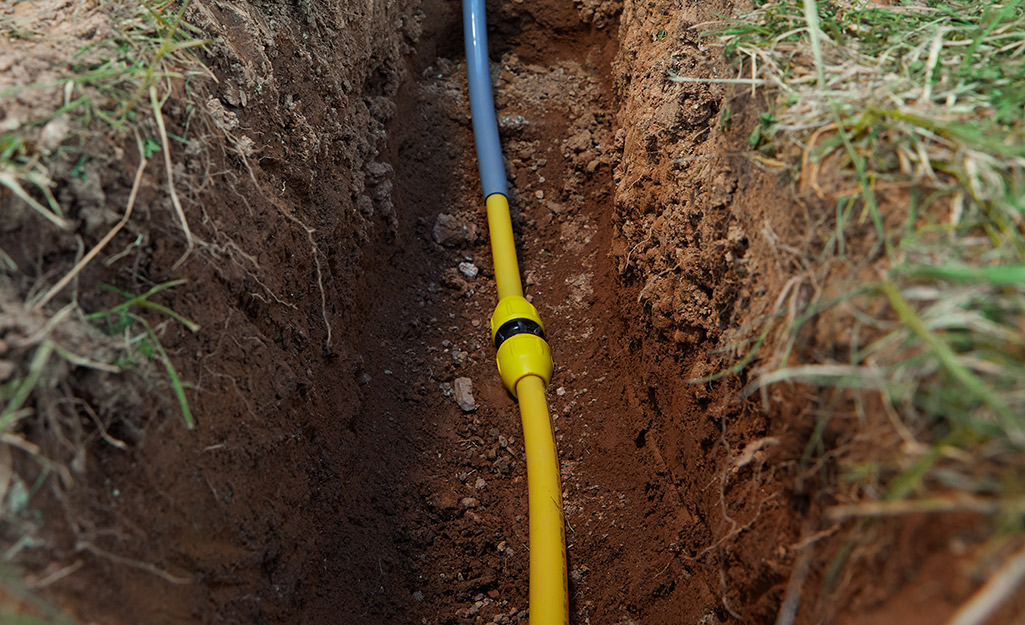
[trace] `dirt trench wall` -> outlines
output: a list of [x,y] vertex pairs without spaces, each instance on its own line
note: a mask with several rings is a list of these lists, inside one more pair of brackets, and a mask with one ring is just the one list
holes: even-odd
[[[651,3],[626,1],[620,23],[621,48],[614,67],[620,105],[617,122],[613,259],[621,288],[631,297],[625,308],[631,345],[640,359],[627,385],[633,411],[633,433],[658,479],[654,498],[679,493],[679,512],[667,512],[664,523],[679,527],[652,537],[677,555],[632,588],[638,621],[669,622],[668,615],[682,613],[699,622],[773,623],[789,599],[800,623],[904,622],[909,618],[940,623],[968,592],[954,574],[956,532],[982,543],[982,524],[935,523],[924,517],[890,520],[870,528],[830,521],[823,511],[838,502],[856,500],[862,485],[839,477],[848,470],[835,458],[843,447],[882,445],[881,440],[842,418],[842,411],[810,386],[780,384],[745,398],[745,387],[781,350],[769,320],[804,309],[816,288],[808,258],[816,258],[832,206],[807,193],[781,172],[760,168],[746,139],[767,104],[763,89],[669,80],[670,73],[697,78],[733,77],[712,38],[700,36],[746,5],[729,1],[702,3]],[[745,357],[763,327],[768,339],[747,366],[725,377],[692,383],[725,371]],[[835,324],[818,320],[817,331],[830,338],[842,332]],[[810,448],[814,427],[826,423],[819,446]],[[869,417],[882,419],[879,406],[867,407]],[[816,349],[815,336],[798,349]]]
[[[76,377],[60,389],[92,401],[111,436],[128,444],[122,451],[90,436],[69,481],[49,481],[37,500],[48,522],[34,527],[36,546],[21,554],[30,583],[71,564],[76,572],[49,590],[83,620],[112,623],[293,622],[300,610],[312,622],[327,622],[339,607],[383,621],[401,611],[399,598],[371,611],[381,581],[361,578],[356,571],[379,569],[382,558],[396,562],[403,527],[380,522],[400,504],[378,500],[362,482],[390,468],[353,442],[369,421],[362,418],[359,393],[373,284],[363,269],[381,260],[367,251],[394,237],[399,224],[392,198],[395,173],[381,158],[398,88],[407,77],[407,59],[421,37],[419,1],[331,2],[231,2],[194,0],[184,17],[213,40],[198,55],[216,78],[176,86],[164,109],[169,133],[185,137],[187,144],[173,143],[174,181],[196,244],[178,269],[186,241],[167,195],[162,166],[151,164],[145,174],[135,220],[126,232],[139,239],[121,263],[91,265],[75,288],[81,307],[89,312],[117,303],[96,286],[103,281],[137,293],[171,278],[189,281],[161,297],[173,310],[203,326],[197,335],[151,316],[187,390],[198,427],[186,432],[165,377],[140,384],[132,405],[103,405],[104,390],[125,384],[124,376]],[[2,246],[39,275],[70,269],[79,246],[92,246],[119,216],[80,227],[81,238],[39,238],[5,227]],[[128,146],[105,154],[107,169],[90,171],[112,205],[124,202],[139,155]],[[72,193],[66,205],[71,219],[84,223],[84,203]],[[17,468],[38,471],[18,456]],[[131,240],[126,237],[111,244],[119,251]]]
[[195,3],[193,22],[220,39],[208,49],[209,65],[222,79],[208,108],[222,119],[232,147],[253,157],[261,182],[283,198],[296,218],[306,218],[312,228],[331,226],[331,247],[352,252],[381,224],[394,229],[395,214],[390,198],[393,182],[390,167],[378,159],[387,139],[386,126],[395,112],[394,95],[406,75],[406,57],[411,54],[421,34],[419,2],[386,0],[349,6],[344,3]]
[[[659,622],[681,612],[697,622],[772,622],[782,601],[795,555],[790,549],[807,521],[807,503],[792,490],[790,458],[800,453],[802,427],[794,429],[787,419],[773,421],[757,401],[738,399],[746,381],[746,373],[700,384],[689,381],[725,371],[739,356],[730,346],[743,336],[739,330],[764,310],[767,294],[783,272],[761,237],[764,219],[789,220],[784,186],[751,166],[743,130],[760,110],[758,102],[718,84],[670,82],[670,74],[711,79],[728,75],[719,51],[701,33],[735,10],[735,2],[687,3],[651,3],[626,1],[620,23],[620,51],[614,67],[620,105],[615,146],[621,155],[615,170],[613,262],[623,291],[629,295],[630,341],[638,360],[637,375],[628,381],[637,444],[655,476],[651,491],[668,505],[664,523],[674,527],[655,539],[674,555],[636,587],[637,616]],[[724,108],[734,118],[732,133],[721,122]]]

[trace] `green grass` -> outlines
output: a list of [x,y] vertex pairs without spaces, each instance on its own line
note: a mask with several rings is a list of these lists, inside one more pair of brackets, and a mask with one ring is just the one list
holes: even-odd
[[[83,316],[112,338],[122,339],[122,355],[112,363],[94,362],[70,352],[50,339],[44,339],[36,345],[26,372],[0,386],[0,435],[9,432],[21,418],[31,415],[32,411],[26,405],[54,357],[62,357],[72,365],[90,367],[112,372],[123,371],[134,368],[144,359],[156,359],[165,371],[187,428],[193,429],[194,421],[185,392],[185,387],[152,326],[141,316],[133,312],[134,308],[151,310],[180,323],[193,332],[199,331],[200,326],[167,307],[150,300],[154,295],[184,283],[184,280],[175,280],[155,286],[141,295],[133,295],[108,285],[101,285],[101,289],[123,296],[125,301],[110,308]],[[52,325],[60,323],[62,319],[58,318]]]
[[[169,89],[171,79],[188,81],[191,76],[201,73],[202,65],[192,54],[193,49],[206,44],[208,40],[197,38],[193,28],[181,19],[190,2],[185,0],[174,13],[172,3],[165,0],[117,0],[104,7],[116,29],[112,36],[89,43],[76,50],[69,50],[68,57],[57,69],[58,79],[15,85],[0,92],[0,100],[27,92],[44,94],[56,87],[63,87],[63,98],[52,107],[0,134],[0,185],[58,228],[69,230],[72,226],[51,191],[55,184],[47,164],[48,154],[41,152],[33,139],[47,123],[63,116],[69,120],[70,132],[58,150],[72,153],[79,161],[71,175],[85,176],[82,166],[90,158],[83,146],[86,134],[97,131],[124,135],[136,130],[146,136],[147,151],[151,153],[160,149],[148,96],[150,88],[156,85]],[[0,23],[0,30],[8,37],[33,41],[44,40],[41,34],[24,31],[8,19]]]
[[38,591],[29,588],[21,579],[16,570],[5,565],[0,565],[0,587],[3,591],[0,595],[0,622],[4,625],[75,625],[75,622],[60,610],[54,606],[52,602],[42,597]]
[[[807,0],[755,2],[755,10],[705,35],[717,39],[737,78],[721,80],[761,91],[768,111],[748,131],[751,147],[788,168],[803,190],[834,210],[827,214],[817,243],[805,249],[817,289],[810,300],[784,315],[781,311],[798,300],[797,288],[776,295],[776,309],[765,314],[753,349],[730,372],[761,359],[746,394],[787,382],[816,386],[835,398],[823,405],[850,405],[863,416],[866,392],[880,397],[883,411],[896,417],[907,451],[850,465],[881,480],[879,488],[886,498],[914,498],[949,489],[992,497],[1021,497],[1025,489],[1025,228],[1025,2],[894,2],[894,6]],[[816,323],[851,330],[833,346],[810,343]],[[1025,528],[1025,514],[1001,526],[1018,532]],[[980,479],[980,466],[1000,479]]]
[[[193,332],[199,331],[200,326],[167,307],[151,301],[150,297],[165,290],[183,284],[185,280],[175,280],[155,286],[145,293],[136,296],[107,285],[100,285],[103,289],[116,293],[127,300],[110,308],[87,315],[86,319],[98,324],[109,336],[124,336],[126,357],[113,364],[123,369],[131,368],[135,363],[135,357],[158,359],[165,370],[178,403],[187,429],[193,429],[194,421],[185,392],[184,385],[152,326],[145,319],[130,311],[134,307],[149,309],[161,313],[180,323]],[[2,417],[0,417],[0,431],[3,431]]]
[[[166,132],[161,107],[171,93],[178,91],[176,99],[187,103],[186,135],[192,111],[189,84],[194,77],[209,73],[192,53],[209,41],[183,19],[191,0],[175,3],[168,0],[114,0],[92,10],[103,12],[113,29],[107,36],[79,42],[72,40],[47,41],[45,34],[25,29],[31,22],[0,18],[1,33],[16,43],[21,54],[32,55],[37,45],[67,53],[40,82],[14,85],[0,91],[0,102],[16,95],[38,97],[41,104],[31,119],[22,119],[17,126],[7,125],[0,137],[0,186],[13,196],[4,201],[20,201],[46,220],[37,227],[70,230],[76,226],[56,200],[56,188],[66,180],[53,180],[53,162],[58,158],[75,163],[67,175],[83,179],[89,175],[88,163],[95,158],[107,161],[107,156],[90,154],[90,146],[94,137],[102,136],[107,143],[125,143],[134,135],[145,160],[162,151],[170,182],[171,170],[167,138],[185,141]],[[0,432],[7,432],[22,417],[31,413],[30,398],[54,358],[63,358],[73,364],[99,367],[109,371],[131,366],[135,358],[153,358],[162,362],[188,428],[194,425],[181,380],[151,326],[133,310],[145,309],[168,317],[195,332],[199,327],[167,307],[150,300],[152,296],[181,282],[173,280],[137,297],[103,285],[99,288],[118,293],[127,300],[107,311],[79,315],[108,329],[118,326],[118,336],[126,336],[125,355],[118,363],[95,362],[71,353],[49,338],[32,347],[34,356],[13,380],[0,387]],[[67,132],[59,146],[47,148],[40,146],[41,130],[50,122],[66,119]],[[0,272],[17,276],[24,270],[0,249]],[[169,181],[173,204],[191,245],[191,238],[173,187]],[[51,318],[52,326],[69,317],[63,309]],[[47,107],[56,87],[62,95]],[[56,293],[49,292],[39,308]]]

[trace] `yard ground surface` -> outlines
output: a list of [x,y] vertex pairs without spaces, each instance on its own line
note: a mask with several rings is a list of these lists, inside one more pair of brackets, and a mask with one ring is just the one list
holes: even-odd
[[[45,220],[6,186],[0,199],[0,345],[1,383],[32,370],[41,345],[56,345],[80,360],[53,352],[0,447],[1,533],[11,577],[6,611],[60,623],[54,605],[84,624],[513,624],[527,620],[527,497],[518,408],[496,375],[488,323],[495,291],[466,93],[460,3],[450,0],[375,0],[353,3],[192,0],[181,16],[201,45],[186,49],[141,98],[138,145],[130,127],[70,132],[45,120],[32,128],[26,158],[40,153],[68,227]],[[879,495],[850,483],[837,450],[896,444],[886,410],[868,400],[861,415],[822,424],[822,396],[802,384],[779,384],[751,394],[747,369],[710,380],[747,354],[748,329],[780,304],[812,297],[792,242],[833,205],[818,201],[752,155],[748,135],[765,108],[762,92],[718,83],[672,82],[668,75],[713,78],[730,74],[719,48],[702,33],[744,8],[728,1],[508,0],[487,4],[494,86],[525,288],[545,323],[557,367],[549,394],[564,483],[572,623],[655,625],[685,623],[941,623],[976,591],[1020,541],[993,542],[994,520],[969,510],[852,519],[826,515],[827,509]],[[6,33],[0,43],[5,132],[67,105],[77,94],[53,69],[117,29],[111,5],[77,0],[26,0],[0,7]],[[34,304],[120,221],[129,204],[135,211],[102,252],[42,306]],[[97,314],[176,279],[185,281],[155,293],[114,330]],[[471,379],[475,410],[465,411],[455,401],[455,378]],[[179,378],[194,427],[189,429],[164,360]],[[144,5],[171,24],[181,3]],[[1019,596],[994,617],[1008,622],[1025,606]],[[24,191],[45,206],[42,185]],[[162,143],[155,109],[172,140]]]

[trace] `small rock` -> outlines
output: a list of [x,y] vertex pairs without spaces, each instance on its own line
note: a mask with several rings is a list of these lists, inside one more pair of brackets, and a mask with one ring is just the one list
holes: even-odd
[[486,486],[486,481],[482,478],[478,477],[476,481],[474,486],[475,490],[482,490],[487,487]]
[[359,381],[360,386],[369,384],[372,380],[372,378],[369,374],[365,373],[364,373],[360,376]]
[[504,449],[508,447],[509,443],[508,439],[504,435],[500,435],[498,438],[498,443],[500,447]]
[[443,396],[447,398],[453,396],[454,392],[453,388],[450,384],[446,382],[439,383],[439,387],[442,392]]
[[71,129],[69,117],[65,114],[57,117],[48,122],[42,129],[38,143],[40,148],[45,152],[49,153],[56,149],[62,143],[69,133]]
[[13,362],[5,360],[0,360],[0,382],[4,382],[11,378],[16,370],[16,366]]
[[505,541],[500,541],[497,546],[497,551],[501,553],[505,551],[507,547],[507,542]]
[[385,369],[383,372],[384,374],[389,376],[393,375],[393,372],[391,370]]
[[372,162],[367,165],[367,170],[372,180],[379,180],[385,178],[392,173],[393,169],[391,165],[387,163],[377,162]]
[[467,282],[460,275],[457,269],[453,268],[448,268],[442,274],[441,281],[443,286],[456,291],[461,294],[465,292],[468,288]]
[[481,325],[481,321],[478,319],[474,319],[471,321],[471,325],[475,328],[479,327]]
[[357,201],[357,208],[364,217],[371,217],[374,213],[374,207],[372,199],[366,195],[361,195]]
[[566,390],[564,387],[560,387],[556,390],[556,394],[559,396],[563,396],[566,394]]
[[581,153],[590,148],[593,143],[593,137],[589,130],[584,129],[565,142],[566,147],[577,153]]
[[465,508],[476,508],[479,503],[477,499],[470,497],[466,497],[461,500],[461,505]]
[[471,224],[465,223],[452,215],[444,214],[439,214],[432,229],[432,235],[435,242],[446,247],[455,247],[472,241],[476,235],[476,228]]
[[461,377],[454,380],[454,393],[456,402],[463,411],[468,413],[476,410],[476,404],[472,392],[472,382],[469,378]]
[[539,200],[543,200],[544,198],[544,191],[542,190],[537,190],[535,193],[536,198]]
[[473,278],[477,276],[479,271],[477,267],[473,263],[469,262],[461,262],[458,266],[459,271],[465,276],[469,278]]
[[499,458],[493,463],[492,467],[494,471],[503,474],[508,474],[511,472],[512,464],[512,459],[508,455],[504,455]]

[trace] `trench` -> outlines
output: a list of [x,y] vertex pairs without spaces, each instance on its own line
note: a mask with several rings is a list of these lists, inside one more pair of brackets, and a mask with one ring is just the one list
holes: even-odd
[[[3,6],[0,62],[21,85],[2,94],[4,188],[0,192],[0,391],[8,421],[0,449],[0,620],[69,612],[77,623],[136,625],[512,624],[528,622],[528,501],[519,409],[498,378],[488,325],[496,294],[470,121],[459,0],[92,2],[33,0]],[[776,325],[795,321],[818,287],[806,267],[834,208],[776,161],[753,154],[748,129],[766,130],[772,90],[737,82],[709,30],[749,4],[725,0],[493,0],[487,8],[494,89],[524,290],[544,320],[556,367],[548,397],[561,464],[572,624],[869,623],[939,621],[954,612],[998,563],[990,520],[925,513],[845,521],[834,505],[877,499],[880,476],[904,462],[852,464],[862,446],[911,445],[902,430],[865,428],[873,402],[834,412],[847,395],[823,395],[800,383],[759,386]],[[153,50],[162,100],[146,115],[132,96],[120,112],[148,137],[137,146],[111,125],[57,119],[108,87],[85,81],[127,63],[133,76],[142,66],[119,37],[170,37],[161,16],[178,10],[203,38],[169,53],[166,40]],[[63,234],[44,228],[10,182],[10,166],[53,173],[29,195],[58,199],[74,226]],[[819,350],[819,333],[836,330],[822,317],[804,349]],[[191,429],[177,394],[188,396],[196,426]],[[141,9],[156,29],[135,30]],[[196,238],[186,261],[187,220]]]
[[[224,398],[199,397],[200,406],[225,415],[212,417],[193,456],[164,446],[148,480],[167,489],[158,510],[174,520],[151,527],[153,535],[178,535],[139,557],[201,572],[197,584],[176,586],[99,563],[114,582],[102,592],[74,579],[56,592],[88,619],[118,614],[126,622],[183,623],[516,623],[527,621],[527,495],[518,410],[496,373],[488,328],[495,292],[466,94],[459,2],[424,0],[419,43],[408,55],[378,162],[392,166],[393,227],[372,230],[355,255],[325,253],[332,291],[326,305],[347,347],[317,350],[321,313],[315,290],[298,279],[288,287],[308,293],[299,314],[277,311],[269,321],[238,287],[227,287],[229,308],[275,341],[287,359],[266,380],[247,377],[248,363],[273,357],[273,347],[246,348],[244,332],[216,358],[225,368],[205,379],[223,389]],[[717,447],[728,410],[715,411],[722,398],[693,397],[685,372],[701,354],[659,339],[645,321],[638,293],[646,286],[619,275],[622,209],[616,205],[616,171],[623,157],[619,117],[622,92],[613,66],[620,46],[615,8],[583,14],[579,6],[547,0],[488,5],[495,94],[525,291],[544,318],[557,369],[549,393],[564,485],[572,623],[726,622],[722,565],[705,556],[721,530],[714,484],[724,452]],[[287,165],[294,156],[276,147],[261,159],[261,172],[282,178],[324,223],[333,224],[313,182],[323,171],[304,179]],[[307,245],[302,236],[280,235],[296,275],[317,276],[311,259],[292,261],[291,251]],[[477,408],[466,412],[456,404],[451,388],[458,377],[470,378]],[[468,229],[438,237],[442,214]],[[290,53],[273,61],[294,73],[293,47],[281,44]],[[123,477],[134,468],[109,461],[107,471]],[[170,433],[174,446],[195,446],[185,435]],[[273,397],[262,405],[253,400],[265,386]],[[248,207],[229,197],[222,199],[241,214]],[[226,332],[237,322],[218,316]],[[778,586],[778,575],[758,582]]]
[[[390,504],[373,506],[391,528],[388,555],[377,554],[380,577],[338,605],[360,602],[366,622],[526,622],[527,564],[526,483],[517,407],[498,381],[488,334],[488,319],[496,297],[467,105],[459,4],[434,0],[425,4],[425,33],[410,66],[411,79],[400,87],[386,156],[401,184],[394,195],[400,228],[394,245],[380,245],[365,266],[379,268],[371,282],[383,285],[368,317],[382,320],[366,337],[367,369],[374,379],[361,396],[362,412],[385,420],[356,433],[356,439],[402,441],[395,457],[380,459],[370,473],[395,485]],[[527,292],[548,321],[558,367],[552,398],[572,524],[583,520],[581,531],[594,532],[578,512],[597,503],[607,510],[633,481],[628,473],[613,485],[575,468],[597,451],[589,442],[594,418],[623,410],[608,406],[596,384],[614,383],[599,366],[611,349],[605,340],[622,333],[613,320],[619,317],[610,259],[612,163],[598,143],[611,143],[613,116],[611,62],[616,52],[614,24],[600,30],[579,22],[571,7],[535,5],[491,7],[491,58],[500,67],[496,95],[511,184],[516,190],[512,209]],[[573,621],[582,622],[605,611],[583,590],[602,575],[601,552],[578,553],[587,542],[569,534]],[[450,247],[437,245],[433,230],[441,213],[476,227],[478,236]],[[448,395],[454,377],[470,377],[478,408],[464,413]],[[579,155],[565,145],[573,133],[594,136]],[[475,277],[455,273],[460,262],[473,264],[481,273]]]

